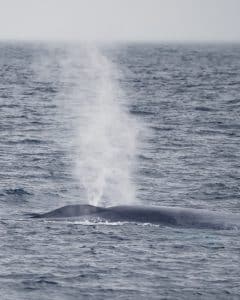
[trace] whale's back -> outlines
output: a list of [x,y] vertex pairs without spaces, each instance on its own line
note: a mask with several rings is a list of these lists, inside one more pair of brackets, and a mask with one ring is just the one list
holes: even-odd
[[60,218],[69,218],[86,216],[92,219],[101,219],[112,222],[121,221],[145,223],[160,224],[179,226],[187,227],[219,229],[240,228],[240,216],[236,214],[217,213],[201,209],[181,208],[176,207],[132,206],[115,206],[106,208],[89,205],[68,205],[43,214],[30,214],[34,218],[51,218],[55,219]]
[[161,207],[133,206],[129,206],[125,205],[127,206],[118,206],[110,207],[107,211],[102,213],[103,217],[104,215],[109,219],[115,220],[130,221],[139,222],[160,224],[161,223],[165,223],[173,225],[176,225],[176,219],[174,211],[170,209],[170,210],[166,208]]
[[32,216],[35,218],[66,218],[75,217],[84,216],[92,214],[96,214],[101,212],[104,211],[104,208],[102,208],[85,204],[87,205],[67,205],[49,212],[41,214],[36,214]]

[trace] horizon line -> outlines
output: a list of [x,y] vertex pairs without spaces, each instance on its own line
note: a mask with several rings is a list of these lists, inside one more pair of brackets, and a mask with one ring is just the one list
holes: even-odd
[[153,39],[105,39],[107,40],[101,39],[68,39],[52,38],[54,39],[46,38],[0,38],[0,42],[12,42],[35,43],[49,43],[56,44],[60,43],[67,44],[80,44],[84,43],[91,44],[123,44],[127,43],[131,44],[240,44],[240,40],[220,39],[221,40],[209,39]]

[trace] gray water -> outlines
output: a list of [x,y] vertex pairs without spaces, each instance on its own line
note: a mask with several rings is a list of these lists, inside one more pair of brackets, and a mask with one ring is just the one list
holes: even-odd
[[240,299],[240,253],[239,230],[194,229],[130,223],[102,223],[70,221],[50,221],[28,219],[27,213],[44,212],[68,204],[92,203],[106,206],[110,205],[134,203],[148,205],[160,205],[201,208],[211,211],[239,213],[240,150],[240,47],[236,45],[184,45],[124,44],[97,48],[80,45],[12,43],[1,43],[0,48],[0,277],[0,299],[215,299]]

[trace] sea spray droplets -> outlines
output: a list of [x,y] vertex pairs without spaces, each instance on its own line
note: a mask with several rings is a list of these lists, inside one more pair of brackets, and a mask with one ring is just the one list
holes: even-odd
[[131,203],[135,202],[135,188],[131,178],[134,168],[134,162],[137,146],[136,144],[138,128],[136,120],[130,115],[123,100],[123,93],[117,83],[117,71],[113,64],[95,48],[91,48],[88,52],[87,59],[86,75],[88,78],[87,86],[83,87],[90,92],[91,96],[89,98],[89,93],[79,93],[78,110],[78,121],[77,130],[75,138],[77,146],[77,160],[75,173],[86,194],[88,202],[94,205],[103,205],[107,206],[117,204]]

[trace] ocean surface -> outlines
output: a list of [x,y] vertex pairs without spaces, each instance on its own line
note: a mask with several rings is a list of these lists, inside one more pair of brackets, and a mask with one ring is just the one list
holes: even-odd
[[240,45],[186,44],[119,44],[106,46],[1,42],[0,47],[0,300],[119,299],[240,299],[240,229],[221,230],[173,227],[148,224],[37,220],[29,218],[28,213],[49,211],[64,205],[87,203],[103,206],[134,203],[148,205],[188,207],[223,212],[240,213]]

